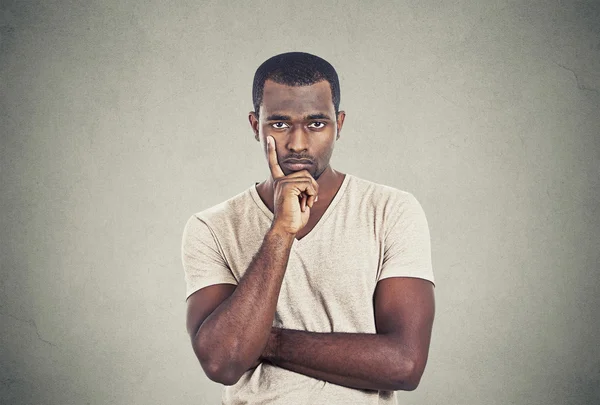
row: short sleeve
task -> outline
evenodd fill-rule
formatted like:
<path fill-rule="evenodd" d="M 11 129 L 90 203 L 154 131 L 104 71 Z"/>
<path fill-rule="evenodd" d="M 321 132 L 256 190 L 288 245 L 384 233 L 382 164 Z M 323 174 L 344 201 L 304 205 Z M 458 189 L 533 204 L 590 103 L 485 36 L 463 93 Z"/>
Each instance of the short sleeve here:
<path fill-rule="evenodd" d="M 192 294 L 200 289 L 211 285 L 224 283 L 237 285 L 237 281 L 227 264 L 222 254 L 217 241 L 209 226 L 195 215 L 193 215 L 188 220 L 185 226 L 182 239 L 182 260 L 185 277 L 186 287 L 186 300 Z"/>
<path fill-rule="evenodd" d="M 399 215 L 391 215 L 390 228 L 386 229 L 384 244 L 384 253 L 379 280 L 391 277 L 410 277 L 426 279 L 435 284 L 432 266 L 430 232 L 425 214 L 420 204 L 412 194 L 408 193 L 408 198 L 394 210 Z"/>

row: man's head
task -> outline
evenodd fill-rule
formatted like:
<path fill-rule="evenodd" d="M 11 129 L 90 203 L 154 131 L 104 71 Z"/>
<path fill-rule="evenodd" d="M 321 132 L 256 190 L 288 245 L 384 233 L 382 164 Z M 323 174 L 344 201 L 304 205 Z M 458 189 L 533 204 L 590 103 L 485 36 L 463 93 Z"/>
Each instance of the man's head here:
<path fill-rule="evenodd" d="M 325 60 L 317 56 L 311 54 L 300 52 L 290 52 L 277 55 L 270 58 L 261 64 L 255 73 L 252 90 L 254 110 L 257 116 L 260 114 L 260 109 L 263 99 L 263 91 L 266 80 L 270 80 L 280 84 L 291 86 L 304 86 L 313 84 L 323 80 L 327 81 L 330 85 L 333 103 L 336 115 L 339 111 L 340 95 L 340 88 L 337 73 L 331 64 Z"/>
<path fill-rule="evenodd" d="M 303 159 L 312 161 L 309 171 L 316 180 L 327 169 L 333 150 L 335 140 L 339 138 L 345 115 L 344 111 L 339 111 L 340 93 L 338 77 L 334 68 L 326 61 L 314 55 L 298 52 L 292 52 L 274 56 L 261 64 L 255 73 L 253 87 L 253 100 L 255 111 L 249 112 L 249 119 L 257 141 L 261 141 L 266 155 L 266 136 L 272 136 L 275 140 L 278 159 L 286 176 L 297 169 L 286 167 L 285 159 Z"/>

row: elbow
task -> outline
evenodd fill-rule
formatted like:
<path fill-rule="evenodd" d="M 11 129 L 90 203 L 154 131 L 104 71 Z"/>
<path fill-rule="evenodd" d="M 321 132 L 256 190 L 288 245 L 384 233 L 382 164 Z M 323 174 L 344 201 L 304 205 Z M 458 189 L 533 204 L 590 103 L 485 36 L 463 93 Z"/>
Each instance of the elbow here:
<path fill-rule="evenodd" d="M 392 384 L 393 390 L 412 391 L 416 390 L 420 382 L 425 367 L 420 366 L 419 362 L 412 360 L 406 360 L 401 362 L 401 366 L 397 368 L 394 374 Z"/>
<path fill-rule="evenodd" d="M 418 379 L 416 380 L 404 380 L 400 385 L 399 384 L 395 390 L 410 391 L 415 391 L 419 384 L 419 380 Z"/>
<path fill-rule="evenodd" d="M 239 366 L 229 358 L 220 358 L 216 356 L 210 356 L 206 355 L 202 356 L 198 355 L 198 358 L 203 369 L 207 377 L 211 380 L 218 383 L 229 386 L 237 383 L 243 374 L 239 372 Z"/>
<path fill-rule="evenodd" d="M 237 383 L 241 377 L 241 374 L 235 371 L 235 368 L 228 364 L 211 363 L 207 363 L 206 365 L 201 362 L 202 367 L 205 373 L 209 379 L 213 381 L 224 385 L 229 386 L 233 385 Z"/>
<path fill-rule="evenodd" d="M 234 356 L 231 356 L 232 350 L 222 350 L 214 345 L 205 343 L 197 337 L 193 344 L 193 348 L 202 368 L 209 379 L 215 382 L 225 385 L 233 385 L 237 383 L 243 374 L 238 371 L 240 368 L 234 360 Z"/>

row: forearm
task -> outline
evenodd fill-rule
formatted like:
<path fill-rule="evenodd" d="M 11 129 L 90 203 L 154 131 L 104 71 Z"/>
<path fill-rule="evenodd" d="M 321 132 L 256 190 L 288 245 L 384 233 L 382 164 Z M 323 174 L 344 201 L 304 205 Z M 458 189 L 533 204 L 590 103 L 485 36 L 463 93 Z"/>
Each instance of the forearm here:
<path fill-rule="evenodd" d="M 415 375 L 414 361 L 406 350 L 399 349 L 398 338 L 390 335 L 351 333 L 318 333 L 295 330 L 273 328 L 269 342 L 262 357 L 277 366 L 309 376 L 336 384 L 359 389 L 384 390 L 410 390 L 416 388 L 420 376 Z"/>
<path fill-rule="evenodd" d="M 232 294 L 225 300 L 207 317 L 196 334 L 195 343 L 198 347 L 200 361 L 204 360 L 205 368 L 218 371 L 214 372 L 225 382 L 237 380 L 244 370 L 258 358 L 266 345 L 269 337 L 280 290 L 294 236 L 271 228 L 264 237 L 262 245 Z"/>

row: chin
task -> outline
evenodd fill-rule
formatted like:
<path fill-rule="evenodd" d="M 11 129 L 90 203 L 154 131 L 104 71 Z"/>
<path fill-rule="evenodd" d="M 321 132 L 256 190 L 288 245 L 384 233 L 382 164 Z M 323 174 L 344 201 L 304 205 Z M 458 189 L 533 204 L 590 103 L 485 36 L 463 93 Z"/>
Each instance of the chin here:
<path fill-rule="evenodd" d="M 287 176 L 293 173 L 299 172 L 303 170 L 292 170 L 288 172 L 290 173 L 286 173 L 284 170 L 284 174 Z M 316 180 L 317 180 L 317 177 L 314 175 L 317 174 L 313 171 L 309 171 L 310 175 Z"/>
<path fill-rule="evenodd" d="M 321 168 L 317 167 L 314 171 L 315 172 L 311 172 L 311 174 L 315 180 L 318 180 L 324 172 L 326 170 L 318 170 Z"/>
<path fill-rule="evenodd" d="M 310 175 L 316 180 L 318 180 L 322 174 L 323 174 L 324 170 L 320 170 L 319 166 L 314 168 L 315 169 L 309 170 Z M 282 167 L 285 176 L 287 176 L 293 173 L 301 171 L 301 170 L 296 171 L 294 170 L 289 170 Z"/>

